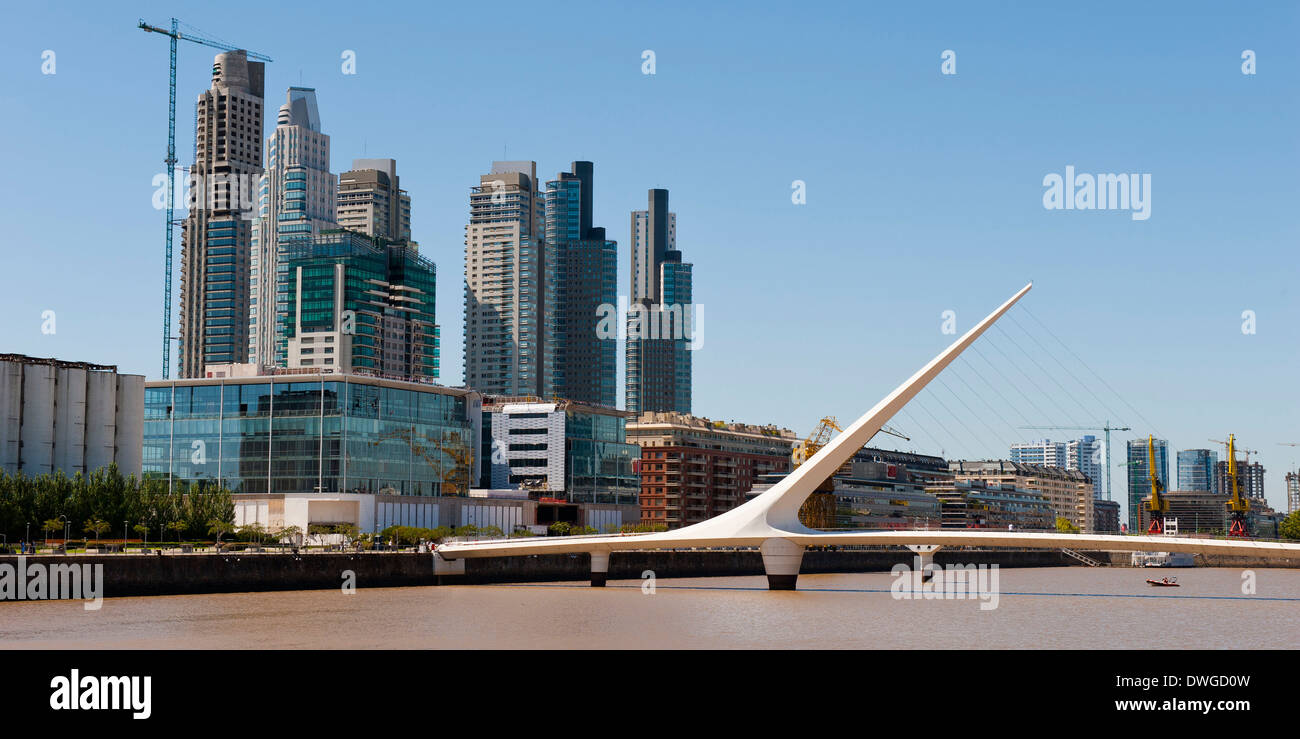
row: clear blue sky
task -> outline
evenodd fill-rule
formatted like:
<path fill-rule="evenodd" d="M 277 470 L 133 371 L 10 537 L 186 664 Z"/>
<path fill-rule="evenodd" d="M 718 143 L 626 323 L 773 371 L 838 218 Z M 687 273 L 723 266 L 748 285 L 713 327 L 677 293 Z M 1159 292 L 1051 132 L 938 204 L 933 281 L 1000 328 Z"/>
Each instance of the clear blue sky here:
<path fill-rule="evenodd" d="M 595 221 L 626 249 L 629 210 L 645 208 L 647 187 L 669 187 L 681 249 L 696 269 L 695 300 L 705 306 L 704 345 L 695 358 L 695 411 L 714 418 L 780 423 L 806 434 L 821 416 L 855 417 L 952 339 L 940 333 L 941 312 L 954 309 L 961 330 L 1032 278 L 1027 306 L 1141 414 L 1134 413 L 1041 331 L 1029 338 L 1013 323 L 1006 330 L 1048 370 L 1059 357 L 1118 414 L 1104 410 L 1078 382 L 1062 378 L 1073 398 L 1047 399 L 1025 383 L 1038 408 L 1016 395 L 1017 374 L 967 371 L 946 380 L 955 392 L 986 377 L 1016 406 L 997 421 L 976 398 L 967 410 L 942 386 L 929 389 L 911 415 L 894 419 L 920 452 L 1002 457 L 1021 423 L 1088 425 L 1108 418 L 1169 437 L 1174 449 L 1203 447 L 1233 431 L 1266 463 L 1270 501 L 1282 507 L 1282 475 L 1300 456 L 1277 442 L 1300 441 L 1296 262 L 1300 12 L 1294 3 L 1091 3 L 1075 8 L 999 3 L 515 3 L 277 4 L 23 4 L 8 10 L 0 44 L 0 133 L 7 172 L 0 182 L 6 225 L 0 284 L 0 350 L 116 364 L 124 371 L 159 375 L 163 215 L 150 204 L 165 148 L 167 43 L 134 27 L 138 17 L 163 26 L 171 16 L 270 56 L 266 90 L 272 114 L 289 84 L 315 86 L 337 173 L 355 157 L 394 157 L 413 200 L 413 234 L 438 265 L 444 382 L 460 383 L 464 227 L 470 188 L 494 159 L 534 159 L 548 176 L 580 158 L 596 162 Z M 1152 217 L 1139 222 L 1118 211 L 1047 211 L 1042 207 L 1043 177 L 1070 164 L 1080 172 L 1151 173 Z M 208 84 L 213 49 L 182 43 L 178 82 L 178 157 L 193 161 L 193 100 Z M 957 75 L 939 74 L 944 49 L 957 52 Z M 807 205 L 791 204 L 791 181 L 807 182 Z M 995 331 L 987 356 L 1018 349 Z M 1257 52 L 1257 75 L 1240 73 L 1244 49 Z M 340 54 L 356 51 L 357 75 L 342 75 Z M 43 310 L 56 310 L 57 334 L 41 334 Z M 1024 362 L 1043 391 L 1061 392 L 1044 373 Z M 1243 310 L 1257 312 L 1257 334 L 1241 333 Z M 657 53 L 655 76 L 640 73 L 645 48 Z M 56 52 L 56 75 L 40 73 L 45 49 Z M 618 284 L 626 292 L 626 254 Z"/>

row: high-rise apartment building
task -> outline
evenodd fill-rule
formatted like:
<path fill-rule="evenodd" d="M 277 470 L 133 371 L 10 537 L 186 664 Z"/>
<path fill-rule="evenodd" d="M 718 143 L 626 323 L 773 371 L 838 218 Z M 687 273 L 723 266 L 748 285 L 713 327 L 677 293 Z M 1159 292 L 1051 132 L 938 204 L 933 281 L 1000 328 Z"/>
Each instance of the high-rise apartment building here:
<path fill-rule="evenodd" d="M 690 340 L 693 336 L 692 264 L 682 262 L 681 252 L 676 249 L 676 214 L 668 211 L 668 190 L 650 189 L 647 210 L 633 212 L 631 218 L 631 285 L 626 348 L 626 407 L 631 412 L 675 412 L 689 415 L 691 407 L 691 365 Z"/>
<path fill-rule="evenodd" d="M 1067 460 L 1067 445 L 1063 442 L 1055 442 L 1045 439 L 1031 442 L 1012 444 L 1010 448 L 1010 460 L 1023 464 L 1033 464 L 1065 468 Z"/>
<path fill-rule="evenodd" d="M 617 402 L 616 330 L 610 331 L 601 325 L 602 306 L 614 307 L 617 300 L 617 242 L 606 239 L 605 228 L 592 226 L 593 166 L 590 161 L 572 162 L 571 172 L 562 172 L 547 183 L 545 194 L 545 259 L 549 268 L 544 280 L 554 279 L 554 309 L 547 307 L 551 322 L 544 353 L 553 360 L 553 395 L 584 403 L 614 407 Z"/>
<path fill-rule="evenodd" d="M 1285 481 L 1287 497 L 1287 510 L 1288 514 L 1300 511 L 1300 472 L 1292 471 L 1285 474 Z"/>
<path fill-rule="evenodd" d="M 281 256 L 291 242 L 315 239 L 323 231 L 337 228 L 335 221 L 337 178 L 329 172 L 330 154 L 330 137 L 322 133 L 314 88 L 290 87 L 278 114 L 276 128 L 266 141 L 266 169 L 259 186 L 259 215 L 253 235 L 250 269 L 250 289 L 248 361 L 264 369 L 285 365 L 287 358 L 287 336 L 277 332 L 277 314 L 289 310 L 282 294 L 277 302 L 276 283 Z"/>
<path fill-rule="evenodd" d="M 344 230 L 328 231 L 313 239 L 288 242 L 282 255 L 277 292 L 283 295 L 287 309 L 279 314 L 280 330 L 287 338 L 287 368 L 309 369 L 327 373 L 342 372 L 429 383 L 439 376 L 440 333 L 436 321 L 436 267 L 406 242 L 393 242 Z"/>
<path fill-rule="evenodd" d="M 549 317 L 553 304 L 547 293 L 553 286 L 543 246 L 544 203 L 536 175 L 536 163 L 530 161 L 494 162 L 490 172 L 481 176 L 479 185 L 470 190 L 470 218 L 465 237 L 465 318 L 464 323 L 465 385 L 491 395 L 552 397 L 552 364 L 548 361 Z"/>
<path fill-rule="evenodd" d="M 394 159 L 354 159 L 351 171 L 342 173 L 338 178 L 337 221 L 342 228 L 394 241 L 411 241 L 411 200 L 406 191 L 401 189 Z"/>
<path fill-rule="evenodd" d="M 1238 460 L 1236 466 L 1239 493 L 1244 497 L 1265 500 L 1264 489 L 1265 469 L 1259 462 L 1249 463 Z M 1231 496 L 1232 492 L 1231 478 L 1228 473 L 1228 461 L 1216 461 L 1216 482 L 1219 494 Z"/>
<path fill-rule="evenodd" d="M 1177 489 L 1181 491 L 1195 491 L 1220 493 L 1216 472 L 1217 452 L 1207 449 L 1192 449 L 1179 451 L 1176 456 L 1177 462 Z"/>
<path fill-rule="evenodd" d="M 214 59 L 211 87 L 200 95 L 196 107 L 195 165 L 191 168 L 189 210 L 182 227 L 179 349 L 180 377 L 202 377 L 206 363 L 246 363 L 249 345 L 250 273 L 257 187 L 262 171 L 262 142 L 264 63 L 248 61 L 245 50 L 220 53 Z"/>
<path fill-rule="evenodd" d="M 1105 500 L 1106 494 L 1104 487 L 1105 461 L 1103 457 L 1105 451 L 1102 444 L 1092 435 L 1086 435 L 1079 439 L 1073 440 L 1066 443 L 1066 469 L 1082 472 L 1093 482 L 1094 500 Z"/>
<path fill-rule="evenodd" d="M 1140 513 L 1141 501 L 1151 493 L 1151 486 L 1148 459 L 1148 442 L 1146 437 L 1127 441 L 1128 498 L 1127 513 L 1128 528 L 1130 532 L 1146 532 L 1140 526 L 1141 522 Z M 1156 475 L 1162 485 L 1169 489 L 1168 448 L 1167 440 L 1155 439 L 1154 444 Z"/>

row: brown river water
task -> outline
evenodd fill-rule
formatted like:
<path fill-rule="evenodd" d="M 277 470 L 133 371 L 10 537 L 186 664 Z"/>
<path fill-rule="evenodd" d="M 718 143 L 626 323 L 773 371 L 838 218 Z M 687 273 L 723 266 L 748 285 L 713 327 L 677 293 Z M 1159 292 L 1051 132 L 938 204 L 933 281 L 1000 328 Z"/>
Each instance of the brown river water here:
<path fill-rule="evenodd" d="M 613 580 L 602 590 L 574 583 L 358 589 L 354 595 L 332 590 L 104 599 L 101 610 L 86 611 L 81 601 L 0 603 L 0 647 L 37 649 L 190 648 L 228 649 L 363 648 L 1086 648 L 1300 648 L 1300 570 L 1257 569 L 1254 594 L 1243 594 L 1243 570 L 1206 568 L 1171 570 L 1073 567 L 999 570 L 996 608 L 981 610 L 993 600 L 901 600 L 890 595 L 895 578 L 888 573 L 801 575 L 797 592 L 768 592 L 764 577 L 658 579 L 651 595 L 639 580 Z M 1145 579 L 1176 575 L 1180 588 L 1154 588 Z"/>

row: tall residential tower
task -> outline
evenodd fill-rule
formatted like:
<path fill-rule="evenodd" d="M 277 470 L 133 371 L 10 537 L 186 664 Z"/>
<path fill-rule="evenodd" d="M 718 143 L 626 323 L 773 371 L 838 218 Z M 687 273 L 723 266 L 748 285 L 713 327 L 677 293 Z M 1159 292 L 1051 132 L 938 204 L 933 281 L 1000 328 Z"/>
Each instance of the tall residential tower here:
<path fill-rule="evenodd" d="M 552 391 L 552 367 L 547 361 L 548 288 L 552 286 L 543 248 L 544 205 L 536 175 L 535 161 L 494 162 L 490 172 L 481 176 L 479 185 L 470 189 L 470 218 L 465 237 L 465 260 L 464 381 L 467 386 L 491 395 L 551 397 Z"/>
<path fill-rule="evenodd" d="M 606 239 L 605 228 L 593 226 L 593 164 L 586 161 L 572 162 L 570 172 L 562 172 L 547 183 L 545 194 L 545 259 L 548 269 L 545 280 L 554 279 L 554 309 L 546 308 L 551 321 L 544 354 L 554 365 L 554 395 L 583 403 L 613 407 L 617 404 L 617 329 L 608 332 L 601 319 L 617 302 L 617 242 Z"/>
<path fill-rule="evenodd" d="M 337 218 L 340 226 L 349 230 L 394 241 L 411 241 L 411 200 L 406 191 L 401 189 L 394 159 L 353 159 L 352 170 L 340 175 L 338 181 Z"/>
<path fill-rule="evenodd" d="M 681 253 L 676 247 L 676 214 L 668 210 L 668 190 L 651 188 L 648 193 L 648 209 L 631 214 L 630 278 L 631 282 L 626 350 L 626 409 L 634 413 L 653 412 L 672 412 L 690 414 L 692 385 L 689 340 L 693 334 L 692 289 L 692 264 L 682 262 Z"/>
<path fill-rule="evenodd" d="M 214 57 L 211 88 L 200 95 L 196 107 L 196 159 L 191 171 L 189 212 L 182 225 L 179 349 L 181 378 L 202 377 L 206 363 L 247 362 L 249 344 L 250 274 L 257 185 L 262 172 L 262 143 L 264 63 L 248 61 L 245 50 L 225 52 Z"/>
<path fill-rule="evenodd" d="M 290 309 L 282 294 L 277 302 L 277 276 L 286 248 L 295 241 L 310 241 L 323 231 L 335 228 L 336 177 L 329 172 L 330 138 L 322 133 L 314 88 L 290 87 L 278 114 L 277 127 L 266 142 L 266 169 L 259 186 L 259 216 L 253 235 L 250 271 L 250 316 L 248 361 L 264 369 L 284 365 L 287 358 L 287 336 L 277 330 L 276 314 Z"/>

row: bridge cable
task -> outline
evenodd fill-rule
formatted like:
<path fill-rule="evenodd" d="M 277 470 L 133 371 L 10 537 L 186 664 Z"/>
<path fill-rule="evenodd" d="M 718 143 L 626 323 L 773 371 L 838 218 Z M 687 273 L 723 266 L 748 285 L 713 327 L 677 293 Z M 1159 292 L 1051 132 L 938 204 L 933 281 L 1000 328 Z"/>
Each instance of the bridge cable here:
<path fill-rule="evenodd" d="M 1017 384 L 1009 379 L 998 367 L 981 352 L 977 346 L 970 347 L 979 356 L 1012 388 L 1017 388 Z M 1039 413 L 1041 418 L 1048 419 L 1049 417 L 1038 404 L 1034 402 L 1033 398 L 1029 394 L 1021 392 L 1020 397 L 1024 398 Z M 1045 425 L 1058 425 L 1047 421 Z"/>
<path fill-rule="evenodd" d="M 949 370 L 954 376 L 957 379 L 970 390 L 971 394 L 980 398 L 983 403 L 990 409 L 997 418 L 1009 428 L 1013 430 L 1013 438 L 1019 437 L 1021 432 L 1014 427 L 997 409 L 984 395 L 976 391 L 971 384 L 966 381 L 964 377 L 956 373 L 955 368 L 950 366 Z"/>
<path fill-rule="evenodd" d="M 932 398 L 940 405 L 950 418 L 957 421 L 971 436 L 975 442 L 973 451 L 978 451 L 981 446 L 979 435 L 974 432 L 960 417 L 953 413 L 937 394 L 929 388 L 926 388 Z"/>
<path fill-rule="evenodd" d="M 1038 323 L 1077 360 L 1131 410 L 1159 436 L 1163 437 L 1154 425 L 1108 383 L 1103 377 L 1094 370 L 1080 357 L 1027 308 L 1022 306 L 1026 313 Z"/>
<path fill-rule="evenodd" d="M 1012 314 L 1007 316 L 1023 331 L 1047 354 L 1059 365 L 1065 370 L 1067 374 L 1090 394 L 1104 410 L 1118 420 L 1122 418 L 1122 415 L 1115 413 L 1113 409 L 1104 401 L 1086 384 L 1079 378 L 1054 354 L 1047 349 L 1035 336 L 1016 320 Z"/>
<path fill-rule="evenodd" d="M 1082 426 L 1055 398 L 1052 394 L 1046 393 L 1042 388 L 1024 369 L 1021 365 L 1010 358 L 997 344 L 990 342 L 993 347 L 1028 380 L 1039 393 L 1045 397 L 1063 413 L 1072 426 Z M 1002 334 L 1022 352 L 1028 355 L 1011 336 L 1002 331 Z M 1001 330 L 995 323 L 993 327 Z"/>
<path fill-rule="evenodd" d="M 972 415 L 980 420 L 985 426 L 996 440 L 1004 446 L 1009 449 L 1005 439 L 986 421 L 982 415 L 976 413 L 959 394 L 955 393 L 943 380 L 941 376 L 936 376 L 935 381 L 939 382 L 942 386 L 960 402 Z"/>
<path fill-rule="evenodd" d="M 910 404 L 914 404 L 932 418 L 943 432 L 953 441 L 954 451 L 963 446 L 959 441 L 956 435 L 952 433 L 934 413 L 928 408 L 919 402 L 919 397 L 914 397 Z"/>

